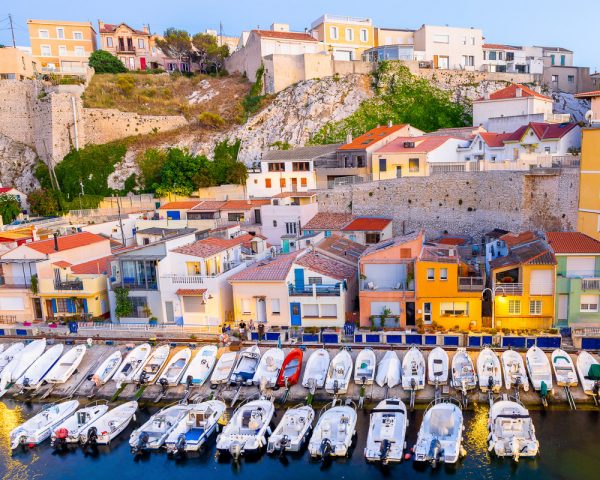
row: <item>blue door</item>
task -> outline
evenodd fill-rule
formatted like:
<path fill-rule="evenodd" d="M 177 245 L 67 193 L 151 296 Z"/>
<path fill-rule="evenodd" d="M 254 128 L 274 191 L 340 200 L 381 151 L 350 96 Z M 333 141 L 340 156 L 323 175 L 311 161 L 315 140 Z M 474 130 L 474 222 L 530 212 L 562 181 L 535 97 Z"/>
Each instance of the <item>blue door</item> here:
<path fill-rule="evenodd" d="M 289 240 L 285 239 L 283 239 L 282 244 L 282 249 L 283 253 L 289 253 Z"/>
<path fill-rule="evenodd" d="M 167 218 L 171 219 L 172 220 L 181 220 L 180 211 L 176 210 L 173 211 L 167 211 Z"/>
<path fill-rule="evenodd" d="M 304 289 L 304 270 L 300 268 L 296 268 L 294 272 L 295 278 L 295 289 L 299 291 L 303 291 Z"/>
<path fill-rule="evenodd" d="M 299 303 L 290 303 L 291 325 L 292 326 L 301 326 L 301 304 Z"/>

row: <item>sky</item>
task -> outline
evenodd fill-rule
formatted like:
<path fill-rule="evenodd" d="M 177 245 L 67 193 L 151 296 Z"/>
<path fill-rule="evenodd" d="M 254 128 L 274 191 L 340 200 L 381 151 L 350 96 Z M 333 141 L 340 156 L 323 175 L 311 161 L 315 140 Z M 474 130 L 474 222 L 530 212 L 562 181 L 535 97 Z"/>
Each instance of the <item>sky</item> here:
<path fill-rule="evenodd" d="M 1 0 L 0 5 L 0 44 L 10 45 L 12 41 L 7 18 L 9 12 L 13 16 L 17 45 L 28 45 L 27 18 L 81 21 L 90 20 L 96 28 L 98 19 L 111 23 L 125 22 L 139 28 L 143 24 L 149 24 L 153 33 L 162 33 L 168 26 L 182 28 L 193 34 L 208 29 L 218 29 L 221 22 L 225 34 L 237 36 L 241 31 L 259 27 L 268 28 L 274 22 L 289 23 L 293 30 L 302 31 L 323 13 L 372 18 L 375 26 L 394 28 L 417 28 L 424 24 L 478 27 L 482 29 L 487 42 L 523 45 L 561 46 L 575 51 L 575 65 L 589 66 L 592 71 L 600 70 L 600 56 L 594 36 L 600 16 L 600 0 L 578 0 L 571 3 L 563 0 L 528 1 L 518 0 L 415 0 L 379 0 L 375 2 L 350 0 L 203 0 L 112 0 Z"/>

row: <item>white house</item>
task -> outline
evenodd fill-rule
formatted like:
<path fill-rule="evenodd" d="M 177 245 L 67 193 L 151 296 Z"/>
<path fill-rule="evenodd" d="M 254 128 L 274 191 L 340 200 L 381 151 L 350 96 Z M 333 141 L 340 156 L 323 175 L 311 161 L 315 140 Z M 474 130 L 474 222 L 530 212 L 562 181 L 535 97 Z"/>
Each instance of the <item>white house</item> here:
<path fill-rule="evenodd" d="M 501 72 L 531 74 L 541 75 L 543 73 L 544 65 L 543 53 L 541 48 L 533 47 L 528 47 L 489 43 L 483 45 L 483 67 L 486 71 L 493 72 Z"/>
<path fill-rule="evenodd" d="M 27 201 L 27 195 L 13 187 L 2 187 L 2 184 L 0 182 L 0 196 L 11 196 L 15 198 L 18 202 L 20 206 L 23 213 L 28 213 L 29 205 Z M 2 221 L 0 217 L 0 225 Z"/>
<path fill-rule="evenodd" d="M 483 62 L 483 33 L 481 29 L 444 26 L 423 25 L 414 32 L 414 50 L 416 59 L 432 62 L 433 68 L 440 69 L 469 70 L 473 71 L 480 70 Z"/>

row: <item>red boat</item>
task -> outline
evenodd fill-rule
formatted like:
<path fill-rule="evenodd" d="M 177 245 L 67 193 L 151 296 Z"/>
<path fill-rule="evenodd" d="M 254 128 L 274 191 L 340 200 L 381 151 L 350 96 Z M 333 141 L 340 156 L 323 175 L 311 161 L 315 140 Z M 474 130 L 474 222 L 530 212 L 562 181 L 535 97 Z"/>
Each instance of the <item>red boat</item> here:
<path fill-rule="evenodd" d="M 286 356 L 283 363 L 277 380 L 276 385 L 280 387 L 290 387 L 294 385 L 299 381 L 302 365 L 303 353 L 301 349 L 295 348 Z"/>

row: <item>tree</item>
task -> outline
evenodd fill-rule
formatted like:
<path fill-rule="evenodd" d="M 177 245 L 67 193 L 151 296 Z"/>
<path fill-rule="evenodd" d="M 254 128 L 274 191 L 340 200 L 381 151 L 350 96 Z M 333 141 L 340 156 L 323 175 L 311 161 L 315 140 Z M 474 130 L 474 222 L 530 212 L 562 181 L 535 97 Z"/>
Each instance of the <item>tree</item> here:
<path fill-rule="evenodd" d="M 162 39 L 157 39 L 156 44 L 159 49 L 167 56 L 178 60 L 177 69 L 181 72 L 181 64 L 185 63 L 189 64 L 193 53 L 191 39 L 189 34 L 187 31 L 170 27 L 165 30 L 164 35 Z"/>
<path fill-rule="evenodd" d="M 176 148 L 172 148 L 168 150 L 165 162 L 161 170 L 161 184 L 156 186 L 156 191 L 162 194 L 169 193 L 184 195 L 189 195 L 196 189 L 197 185 L 194 179 L 200 173 L 207 170 L 209 162 L 205 156 L 199 155 L 192 155 L 187 151 Z"/>
<path fill-rule="evenodd" d="M 95 73 L 122 73 L 127 72 L 127 69 L 123 63 L 109 52 L 102 50 L 97 50 L 90 55 L 89 60 L 89 66 L 94 68 Z"/>
<path fill-rule="evenodd" d="M 115 287 L 114 289 L 116 300 L 115 310 L 115 314 L 118 319 L 129 317 L 133 312 L 133 306 L 131 301 L 129 298 L 129 289 L 122 287 Z"/>
<path fill-rule="evenodd" d="M 153 185 L 159 185 L 161 182 L 161 171 L 167 158 L 167 152 L 152 148 L 145 151 L 138 159 L 138 164 L 140 168 L 140 181 L 143 185 L 146 191 L 151 191 Z"/>
<path fill-rule="evenodd" d="M 0 195 L 0 215 L 4 224 L 8 224 L 12 222 L 21 212 L 20 203 L 14 195 Z"/>
<path fill-rule="evenodd" d="M 54 216 L 58 214 L 60 208 L 57 196 L 54 191 L 46 189 L 38 189 L 29 193 L 28 200 L 32 213 L 42 216 Z"/>
<path fill-rule="evenodd" d="M 211 66 L 217 74 L 222 67 L 225 59 L 229 54 L 229 50 L 228 45 L 218 46 L 216 36 L 204 33 L 198 33 L 192 37 L 192 44 L 194 48 L 194 54 L 203 72 L 208 73 Z"/>

